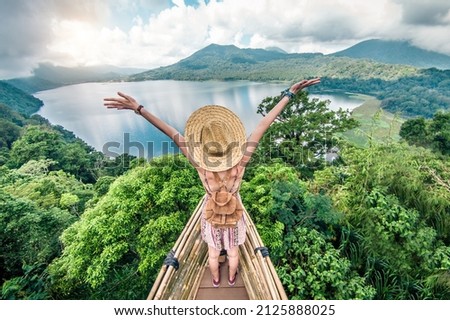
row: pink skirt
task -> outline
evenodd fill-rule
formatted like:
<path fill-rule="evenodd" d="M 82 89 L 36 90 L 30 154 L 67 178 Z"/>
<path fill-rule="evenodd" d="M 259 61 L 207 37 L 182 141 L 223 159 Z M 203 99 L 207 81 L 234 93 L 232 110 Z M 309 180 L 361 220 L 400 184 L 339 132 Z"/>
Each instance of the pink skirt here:
<path fill-rule="evenodd" d="M 232 248 L 240 245 L 244 243 L 246 238 L 246 226 L 245 215 L 242 215 L 242 218 L 238 222 L 236 226 L 231 228 L 214 228 L 210 223 L 205 220 L 203 211 L 201 219 L 201 231 L 202 239 L 210 246 L 217 250 L 221 250 L 223 249 L 228 250 Z M 202 211 L 205 208 L 206 198 L 203 204 Z"/>

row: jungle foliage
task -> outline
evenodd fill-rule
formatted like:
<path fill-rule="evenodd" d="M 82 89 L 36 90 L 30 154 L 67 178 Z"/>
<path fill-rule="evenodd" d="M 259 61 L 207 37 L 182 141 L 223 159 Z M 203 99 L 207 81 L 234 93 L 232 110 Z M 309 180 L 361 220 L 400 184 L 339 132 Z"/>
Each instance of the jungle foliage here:
<path fill-rule="evenodd" d="M 448 156 L 450 153 L 450 112 L 439 111 L 435 114 L 432 119 L 426 119 L 423 117 L 419 117 L 412 119 L 410 119 L 403 123 L 398 134 L 410 144 L 425 147 Z"/>
<path fill-rule="evenodd" d="M 271 128 L 272 138 L 261 142 L 256 156 L 247 169 L 241 189 L 242 199 L 271 255 L 286 292 L 291 299 L 450 299 L 450 159 L 447 153 L 448 113 L 436 113 L 431 120 L 418 119 L 405 122 L 401 135 L 405 141 L 376 143 L 371 140 L 362 149 L 335 138 L 335 134 L 356 126 L 348 113 L 325 111 L 326 102 L 310 99 L 305 91 L 294 99 Z M 125 155 L 113 160 L 106 159 L 63 128 L 49 125 L 43 118 L 22 116 L 6 105 L 0 105 L 2 127 L 0 181 L 0 269 L 3 299 L 145 299 L 165 257 L 204 193 L 197 173 L 182 155 L 173 155 L 154 159 L 148 162 Z M 264 114 L 277 102 L 276 98 L 269 97 L 261 103 L 259 111 Z M 331 147 L 337 148 L 340 158 L 328 163 L 323 155 Z"/>

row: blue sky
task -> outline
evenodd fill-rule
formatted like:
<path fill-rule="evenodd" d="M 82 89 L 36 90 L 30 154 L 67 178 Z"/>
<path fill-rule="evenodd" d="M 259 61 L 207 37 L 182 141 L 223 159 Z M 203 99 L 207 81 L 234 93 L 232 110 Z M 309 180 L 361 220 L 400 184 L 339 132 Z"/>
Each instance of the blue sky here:
<path fill-rule="evenodd" d="M 146 1 L 116 1 L 108 1 L 109 7 L 112 12 L 112 19 L 109 23 L 109 27 L 119 26 L 123 29 L 130 29 L 133 25 L 133 19 L 138 16 L 143 20 L 146 21 L 153 15 L 157 15 L 162 11 L 176 6 L 178 5 L 171 0 L 158 0 L 154 1 L 150 0 Z M 199 8 L 199 0 L 185 0 L 184 3 L 186 6 L 190 6 L 194 8 Z M 208 0 L 204 3 L 208 4 L 210 1 Z"/>
<path fill-rule="evenodd" d="M 232 44 L 242 48 L 257 48 L 278 47 L 288 52 L 321 52 L 326 54 L 344 49 L 361 41 L 374 38 L 394 40 L 407 40 L 422 48 L 450 55 L 450 0 L 381 0 L 373 1 L 349 0 L 145 0 L 0 0 L 0 19 L 2 26 L 0 30 L 0 79 L 29 75 L 39 63 L 46 62 L 64 66 L 112 65 L 150 69 L 174 63 L 212 43 L 227 45 Z"/>

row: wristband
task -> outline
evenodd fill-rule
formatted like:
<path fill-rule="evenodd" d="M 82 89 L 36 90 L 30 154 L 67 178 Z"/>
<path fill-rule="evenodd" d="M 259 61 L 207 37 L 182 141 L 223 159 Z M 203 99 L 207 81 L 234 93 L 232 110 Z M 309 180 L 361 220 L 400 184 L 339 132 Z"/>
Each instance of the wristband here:
<path fill-rule="evenodd" d="M 141 115 L 141 109 L 144 108 L 143 105 L 139 105 L 137 109 L 136 108 L 135 113 Z"/>
<path fill-rule="evenodd" d="M 290 99 L 294 98 L 295 94 L 289 91 L 289 88 L 281 92 L 281 99 L 286 96 Z"/>

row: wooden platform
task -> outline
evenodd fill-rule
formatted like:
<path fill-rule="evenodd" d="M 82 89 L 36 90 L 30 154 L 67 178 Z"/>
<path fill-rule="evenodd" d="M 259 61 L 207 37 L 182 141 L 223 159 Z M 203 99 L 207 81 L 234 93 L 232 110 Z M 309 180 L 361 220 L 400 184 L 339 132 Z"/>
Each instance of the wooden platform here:
<path fill-rule="evenodd" d="M 203 197 L 168 255 L 155 280 L 147 298 L 151 300 L 203 300 L 240 299 L 263 300 L 282 300 L 287 299 L 283 286 L 266 251 L 261 239 L 251 218 L 245 210 L 244 213 L 247 226 L 246 231 L 246 242 L 239 247 L 239 270 L 235 286 L 230 287 L 227 280 L 228 274 L 228 262 L 221 263 L 221 283 L 219 288 L 213 288 L 208 263 L 208 250 L 207 245 L 201 238 L 201 214 L 205 197 Z"/>
<path fill-rule="evenodd" d="M 228 261 L 224 261 L 226 262 L 220 264 L 220 286 L 216 288 L 212 286 L 212 280 L 210 271 L 208 266 L 204 267 L 203 275 L 196 295 L 195 300 L 249 300 L 248 294 L 241 276 L 240 276 L 238 272 L 236 283 L 233 287 L 229 287 L 227 279 L 228 275 Z"/>

